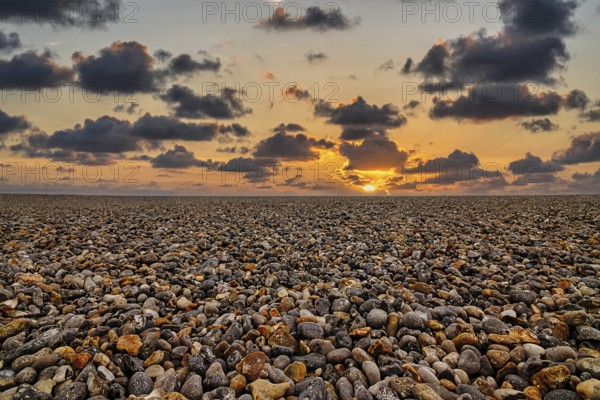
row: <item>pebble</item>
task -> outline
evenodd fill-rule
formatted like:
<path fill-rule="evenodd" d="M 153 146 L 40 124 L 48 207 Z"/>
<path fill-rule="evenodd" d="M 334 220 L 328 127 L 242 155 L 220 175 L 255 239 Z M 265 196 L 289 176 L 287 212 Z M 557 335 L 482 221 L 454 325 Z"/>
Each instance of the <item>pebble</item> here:
<path fill-rule="evenodd" d="M 375 329 L 381 328 L 386 325 L 388 318 L 388 314 L 383 310 L 375 308 L 370 311 L 369 312 L 366 318 L 367 325 Z"/>
<path fill-rule="evenodd" d="M 585 399 L 592 400 L 596 400 L 600 399 L 600 380 L 596 379 L 590 379 L 582 382 L 577 385 L 576 389 L 578 394 Z"/>
<path fill-rule="evenodd" d="M 135 372 L 129 381 L 128 388 L 128 394 L 136 396 L 141 396 L 148 395 L 152 391 L 153 387 L 153 383 L 151 378 L 143 372 Z"/>
<path fill-rule="evenodd" d="M 91 399 L 244 400 L 481 400 L 488 399 L 567 400 L 600 398 L 600 236 L 593 227 L 600 205 L 594 197 L 478 198 L 269 199 L 214 199 L 30 197 L 4 196 L 0 226 L 4 236 L 0 252 L 0 400 Z"/>

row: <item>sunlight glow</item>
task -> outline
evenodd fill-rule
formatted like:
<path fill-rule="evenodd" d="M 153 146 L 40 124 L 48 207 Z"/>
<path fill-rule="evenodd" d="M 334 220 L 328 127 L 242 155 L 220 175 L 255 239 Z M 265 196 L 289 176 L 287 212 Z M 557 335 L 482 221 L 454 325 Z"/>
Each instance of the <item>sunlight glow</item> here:
<path fill-rule="evenodd" d="M 363 187 L 363 190 L 367 192 L 374 192 L 376 189 L 377 188 L 373 185 L 367 185 Z"/>

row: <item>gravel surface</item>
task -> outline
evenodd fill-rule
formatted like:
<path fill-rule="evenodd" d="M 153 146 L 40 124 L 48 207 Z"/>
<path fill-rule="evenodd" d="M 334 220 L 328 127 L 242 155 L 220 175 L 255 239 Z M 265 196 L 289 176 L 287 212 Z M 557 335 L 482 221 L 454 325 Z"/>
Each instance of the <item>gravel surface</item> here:
<path fill-rule="evenodd" d="M 140 399 L 371 400 L 600 399 L 600 197 L 316 198 L 157 198 L 0 196 L 0 399 Z"/>

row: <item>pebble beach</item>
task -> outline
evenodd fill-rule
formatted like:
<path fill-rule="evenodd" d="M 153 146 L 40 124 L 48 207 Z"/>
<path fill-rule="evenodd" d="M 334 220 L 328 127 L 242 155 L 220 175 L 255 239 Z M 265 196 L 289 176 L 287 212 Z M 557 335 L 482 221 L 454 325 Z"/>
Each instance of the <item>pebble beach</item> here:
<path fill-rule="evenodd" d="M 600 399 L 600 196 L 344 198 L 156 198 L 0 195 L 0 400 L 168 399 L 191 400 L 488 400 L 563 400 Z"/>

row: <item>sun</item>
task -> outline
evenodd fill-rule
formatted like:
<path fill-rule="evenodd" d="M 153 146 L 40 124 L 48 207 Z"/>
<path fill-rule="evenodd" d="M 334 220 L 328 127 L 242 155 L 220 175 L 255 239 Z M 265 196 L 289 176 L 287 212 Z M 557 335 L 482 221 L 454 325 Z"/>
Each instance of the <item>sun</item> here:
<path fill-rule="evenodd" d="M 367 192 L 374 192 L 376 189 L 377 188 L 373 185 L 367 185 L 363 187 L 363 190 Z"/>

